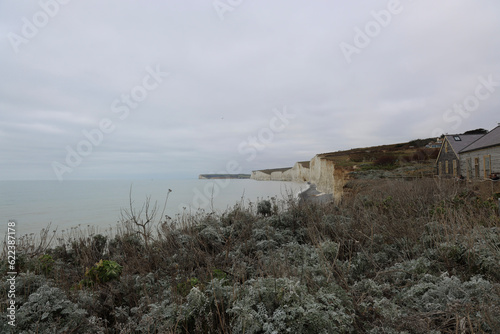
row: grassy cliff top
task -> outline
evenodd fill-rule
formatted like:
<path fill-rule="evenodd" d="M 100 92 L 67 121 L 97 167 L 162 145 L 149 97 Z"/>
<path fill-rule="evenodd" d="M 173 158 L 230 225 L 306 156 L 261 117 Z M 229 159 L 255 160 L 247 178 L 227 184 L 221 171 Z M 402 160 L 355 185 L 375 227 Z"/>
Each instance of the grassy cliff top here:
<path fill-rule="evenodd" d="M 403 143 L 362 148 L 358 148 L 344 151 L 332 152 L 319 154 L 319 157 L 329 160 L 334 161 L 336 166 L 348 171 L 361 170 L 393 170 L 404 167 L 419 165 L 416 169 L 425 170 L 426 174 L 432 173 L 435 160 L 439 152 L 438 148 L 425 148 L 426 145 L 434 139 L 428 139 L 411 141 L 407 143 Z"/>

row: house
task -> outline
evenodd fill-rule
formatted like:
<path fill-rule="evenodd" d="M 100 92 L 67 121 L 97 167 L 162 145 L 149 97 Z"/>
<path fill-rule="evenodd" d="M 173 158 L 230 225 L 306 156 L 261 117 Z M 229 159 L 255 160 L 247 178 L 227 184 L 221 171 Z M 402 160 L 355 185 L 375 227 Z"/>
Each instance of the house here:
<path fill-rule="evenodd" d="M 462 176 L 468 179 L 494 179 L 500 177 L 500 123 L 496 128 L 492 130 L 461 150 L 460 153 L 460 169 L 462 172 Z"/>
<path fill-rule="evenodd" d="M 428 148 L 440 148 L 442 146 L 442 142 L 441 138 L 437 138 L 437 140 L 429 143 L 424 147 Z"/>
<path fill-rule="evenodd" d="M 447 135 L 443 138 L 440 151 L 436 160 L 437 175 L 444 177 L 457 177 L 461 175 L 460 152 L 462 150 L 473 143 L 484 135 L 482 134 L 458 134 L 456 135 Z"/>

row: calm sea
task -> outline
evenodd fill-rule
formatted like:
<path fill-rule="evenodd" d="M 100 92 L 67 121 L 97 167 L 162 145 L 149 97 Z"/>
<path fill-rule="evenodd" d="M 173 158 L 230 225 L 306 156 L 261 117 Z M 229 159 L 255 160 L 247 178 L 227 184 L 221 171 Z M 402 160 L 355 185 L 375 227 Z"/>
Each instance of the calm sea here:
<path fill-rule="evenodd" d="M 195 212 L 199 209 L 222 212 L 243 200 L 246 204 L 271 197 L 283 199 L 290 194 L 297 195 L 307 185 L 289 182 L 242 180 L 192 180 L 175 180 L 125 181 L 121 180 L 97 181 L 0 181 L 0 235 L 5 236 L 8 220 L 17 220 L 16 231 L 17 236 L 32 233 L 38 233 L 50 223 L 52 231 L 57 227 L 58 231 L 80 225 L 81 227 L 96 226 L 101 231 L 109 227 L 115 227 L 121 216 L 121 210 L 129 207 L 130 189 L 134 208 L 140 209 L 146 198 L 150 197 L 153 204 L 156 200 L 161 211 L 170 188 L 165 214 L 173 218 L 178 214 L 185 212 Z"/>

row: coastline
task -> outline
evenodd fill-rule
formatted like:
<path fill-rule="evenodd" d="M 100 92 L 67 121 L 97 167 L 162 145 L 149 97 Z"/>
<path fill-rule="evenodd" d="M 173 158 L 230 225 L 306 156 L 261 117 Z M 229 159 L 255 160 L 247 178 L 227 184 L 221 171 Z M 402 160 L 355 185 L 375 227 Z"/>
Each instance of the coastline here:
<path fill-rule="evenodd" d="M 214 209 L 222 213 L 232 207 L 244 197 L 245 203 L 256 202 L 260 199 L 269 197 L 284 198 L 288 192 L 295 195 L 302 188 L 307 188 L 304 184 L 277 181 L 269 182 L 254 182 L 250 179 L 214 180 L 190 179 L 128 180 L 70 180 L 60 183 L 56 180 L 52 181 L 0 181 L 0 210 L 6 219 L 17 220 L 16 233 L 18 237 L 32 233 L 37 234 L 51 222 L 51 229 L 64 230 L 68 231 L 74 227 L 91 225 L 99 228 L 100 232 L 115 226 L 121 220 L 121 210 L 129 207 L 131 185 L 133 202 L 139 206 L 143 204 L 147 196 L 153 202 L 164 203 L 169 189 L 173 189 L 169 195 L 165 214 L 171 217 L 189 212 L 195 212 L 199 209 L 210 211 Z M 6 236 L 7 226 L 6 222 L 0 225 L 0 233 Z"/>
<path fill-rule="evenodd" d="M 321 204 L 328 203 L 333 201 L 333 194 L 328 194 L 321 192 L 317 190 L 316 185 L 309 183 L 309 187 L 305 190 L 303 191 L 298 194 L 299 202 L 300 203 L 308 203 Z"/>

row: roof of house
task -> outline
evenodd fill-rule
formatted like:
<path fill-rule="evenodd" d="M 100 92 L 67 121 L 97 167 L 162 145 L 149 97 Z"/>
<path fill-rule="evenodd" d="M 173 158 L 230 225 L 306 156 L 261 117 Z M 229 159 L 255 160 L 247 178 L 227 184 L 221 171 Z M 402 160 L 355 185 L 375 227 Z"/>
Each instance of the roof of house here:
<path fill-rule="evenodd" d="M 458 134 L 454 135 L 446 135 L 446 138 L 449 143 L 456 154 L 457 154 L 465 148 L 484 136 L 483 134 L 466 134 L 468 135 L 461 134 Z"/>
<path fill-rule="evenodd" d="M 489 147 L 500 145 L 500 125 L 495 128 L 486 134 L 481 136 L 481 137 L 469 145 L 465 147 L 461 150 L 461 152 L 465 152 L 477 150 L 482 149 Z"/>

